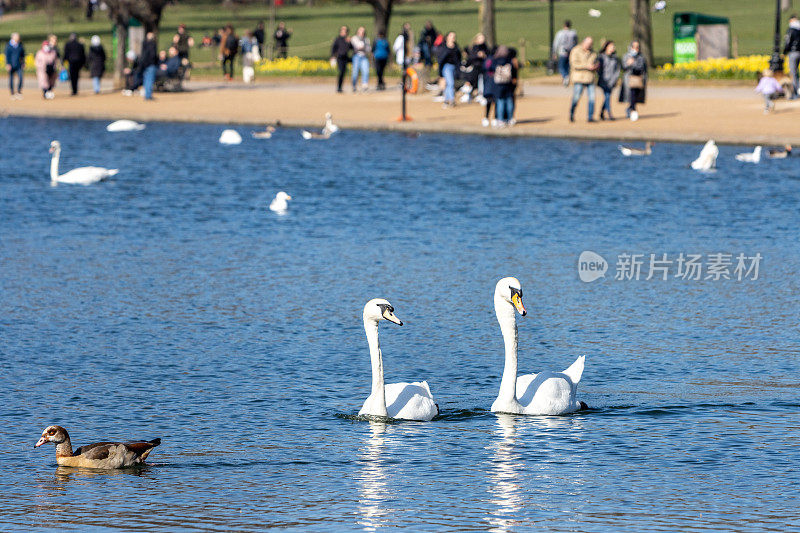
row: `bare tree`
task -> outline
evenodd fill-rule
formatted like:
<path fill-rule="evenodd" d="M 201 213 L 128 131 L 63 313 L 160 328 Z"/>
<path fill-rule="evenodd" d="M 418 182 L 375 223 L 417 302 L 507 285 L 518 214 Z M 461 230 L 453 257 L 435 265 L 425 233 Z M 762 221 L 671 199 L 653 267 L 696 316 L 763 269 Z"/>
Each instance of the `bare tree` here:
<path fill-rule="evenodd" d="M 387 34 L 389 23 L 391 17 L 394 0 L 363 0 L 372 6 L 374 14 L 374 18 L 375 34 L 382 33 L 386 36 Z"/>
<path fill-rule="evenodd" d="M 108 7 L 109 17 L 116 26 L 117 37 L 116 54 L 114 65 L 114 84 L 117 89 L 124 84 L 123 71 L 128 42 L 128 31 L 131 18 L 135 18 L 141 22 L 146 32 L 153 32 L 157 33 L 163 9 L 169 0 L 104 0 Z"/>
<path fill-rule="evenodd" d="M 652 36 L 650 0 L 631 0 L 630 6 L 632 22 L 632 35 L 633 39 L 639 41 L 641 52 L 650 66 L 654 66 L 654 60 L 652 48 Z"/>
<path fill-rule="evenodd" d="M 487 44 L 491 50 L 496 44 L 495 4 L 495 0 L 482 0 L 479 8 L 480 28 L 486 39 Z"/>

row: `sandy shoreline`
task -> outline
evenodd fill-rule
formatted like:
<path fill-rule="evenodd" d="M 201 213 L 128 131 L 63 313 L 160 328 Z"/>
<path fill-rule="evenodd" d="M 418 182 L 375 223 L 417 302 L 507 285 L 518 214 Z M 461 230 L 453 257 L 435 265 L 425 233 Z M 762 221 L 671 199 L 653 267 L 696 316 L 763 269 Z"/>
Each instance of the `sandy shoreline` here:
<path fill-rule="evenodd" d="M 127 97 L 112 91 L 96 96 L 87 91 L 76 97 L 69 97 L 63 84 L 57 91 L 55 100 L 45 101 L 35 88 L 28 88 L 23 100 L 10 100 L 7 94 L 0 101 L 0 114 L 4 116 L 97 119 L 111 120 L 125 118 L 141 121 L 170 121 L 249 125 L 261 125 L 278 121 L 286 127 L 321 127 L 324 113 L 330 111 L 339 126 L 349 129 L 460 133 L 511 136 L 533 136 L 565 138 L 702 142 L 712 137 L 719 143 L 746 144 L 800 144 L 800 128 L 796 125 L 800 114 L 800 102 L 778 101 L 776 112 L 765 116 L 761 99 L 748 87 L 681 86 L 652 84 L 648 91 L 648 103 L 640 108 L 640 120 L 634 123 L 623 119 L 612 122 L 587 123 L 585 98 L 576 112 L 576 123 L 568 123 L 568 109 L 571 90 L 547 81 L 526 81 L 523 98 L 518 99 L 516 116 L 519 123 L 512 128 L 496 129 L 481 127 L 483 108 L 476 104 L 460 105 L 453 109 L 444 109 L 427 94 L 408 97 L 408 114 L 414 119 L 406 124 L 397 121 L 400 111 L 400 89 L 360 94 L 336 94 L 330 81 L 292 79 L 263 81 L 249 86 L 238 83 L 227 84 L 207 81 L 192 81 L 184 93 L 157 93 L 155 102 L 145 102 L 139 96 Z M 615 117 L 624 117 L 624 105 L 614 102 Z M 602 101 L 602 94 L 597 95 L 597 109 Z"/>

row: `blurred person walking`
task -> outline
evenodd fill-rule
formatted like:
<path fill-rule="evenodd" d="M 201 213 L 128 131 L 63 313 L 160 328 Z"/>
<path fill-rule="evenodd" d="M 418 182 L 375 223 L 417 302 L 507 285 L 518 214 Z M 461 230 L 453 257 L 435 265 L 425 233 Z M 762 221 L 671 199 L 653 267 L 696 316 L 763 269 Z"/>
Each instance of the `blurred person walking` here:
<path fill-rule="evenodd" d="M 629 50 L 624 56 L 622 62 L 622 67 L 625 72 L 623 80 L 623 87 L 620 93 L 620 102 L 627 102 L 626 116 L 635 122 L 639 117 L 636 108 L 636 104 L 645 103 L 646 97 L 647 74 L 648 68 L 645 57 L 640 52 L 640 46 L 639 42 L 634 40 L 630 44 Z"/>
<path fill-rule="evenodd" d="M 394 41 L 392 48 L 395 54 L 395 63 L 403 69 L 410 63 L 411 55 L 408 48 L 411 42 L 411 25 L 407 22 L 404 23 L 400 32 Z"/>
<path fill-rule="evenodd" d="M 84 45 L 80 42 L 76 33 L 71 33 L 67 42 L 64 48 L 64 60 L 68 65 L 71 87 L 71 95 L 74 96 L 78 94 L 78 87 L 80 72 L 86 64 L 86 54 Z"/>
<path fill-rule="evenodd" d="M 514 92 L 516 84 L 517 74 L 517 70 L 511 57 L 508 47 L 504 46 L 499 46 L 493 56 L 493 65 L 494 73 L 493 77 L 494 85 L 494 92 L 496 111 L 497 126 L 502 127 L 508 125 L 513 125 L 514 105 Z"/>
<path fill-rule="evenodd" d="M 277 28 L 273 36 L 275 43 L 275 47 L 277 52 L 276 57 L 280 58 L 284 58 L 288 57 L 288 41 L 292 35 L 292 30 L 286 28 L 285 23 L 282 21 L 278 23 Z"/>
<path fill-rule="evenodd" d="M 800 91 L 800 75 L 798 72 L 798 66 L 800 63 L 800 21 L 796 14 L 792 14 L 789 19 L 789 26 L 785 38 L 784 54 L 786 55 L 793 87 L 792 94 L 788 96 L 790 100 L 798 99 L 798 91 Z"/>
<path fill-rule="evenodd" d="M 177 29 L 177 31 L 173 38 L 172 42 L 178 53 L 179 58 L 189 60 L 190 49 L 194 46 L 194 40 L 187 32 L 185 24 L 180 24 Z"/>
<path fill-rule="evenodd" d="M 38 85 L 45 99 L 52 99 L 54 95 L 52 90 L 55 86 L 57 75 L 57 67 L 58 57 L 56 52 L 49 40 L 43 42 L 41 48 L 35 53 L 35 62 Z"/>
<path fill-rule="evenodd" d="M 598 68 L 597 59 L 597 55 L 592 51 L 593 39 L 587 36 L 580 45 L 576 46 L 571 50 L 569 58 L 570 72 L 570 78 L 573 84 L 573 93 L 569 117 L 570 122 L 574 122 L 574 114 L 575 110 L 584 90 L 587 92 L 588 106 L 588 122 L 596 122 L 593 117 L 595 101 L 595 73 Z"/>
<path fill-rule="evenodd" d="M 237 55 L 239 46 L 239 41 L 231 24 L 227 24 L 224 29 L 221 40 L 221 51 L 223 75 L 227 81 L 232 81 L 234 76 L 234 64 L 235 56 Z"/>
<path fill-rule="evenodd" d="M 157 44 L 154 32 L 148 32 L 142 45 L 142 49 L 139 60 L 139 66 L 142 70 L 143 74 L 143 80 L 144 96 L 145 100 L 153 100 L 152 92 L 157 72 L 158 58 Z"/>
<path fill-rule="evenodd" d="M 376 90 L 385 90 L 384 73 L 390 52 L 389 44 L 384 32 L 379 32 L 374 44 L 373 56 L 374 60 L 377 78 L 377 83 Z"/>
<path fill-rule="evenodd" d="M 260 56 L 264 57 L 265 53 L 264 47 L 265 39 L 265 25 L 263 21 L 259 21 L 257 25 L 255 30 L 253 31 L 253 35 L 256 39 L 258 44 L 259 54 Z"/>
<path fill-rule="evenodd" d="M 362 81 L 361 86 L 363 91 L 368 90 L 369 69 L 370 65 L 369 58 L 371 51 L 371 46 L 370 41 L 366 36 L 366 31 L 364 27 L 359 27 L 355 35 L 350 38 L 350 45 L 353 51 L 352 62 L 352 82 L 353 92 L 357 92 L 357 82 L 360 71 Z"/>
<path fill-rule="evenodd" d="M 9 87 L 12 99 L 18 99 L 22 97 L 23 77 L 25 58 L 25 49 L 21 42 L 19 33 L 11 33 L 10 39 L 5 49 L 5 55 L 6 69 L 9 74 Z M 15 75 L 17 79 L 16 94 L 14 87 L 14 81 Z"/>
<path fill-rule="evenodd" d="M 346 26 L 341 26 L 338 36 L 334 41 L 331 48 L 331 64 L 335 64 L 338 70 L 337 83 L 337 92 L 342 94 L 342 85 L 349 59 L 349 55 L 351 48 L 349 33 L 349 28 Z"/>
<path fill-rule="evenodd" d="M 421 33 L 419 43 L 418 43 L 425 67 L 431 67 L 434 53 L 434 43 L 439 35 L 431 20 L 427 20 Z"/>
<path fill-rule="evenodd" d="M 611 109 L 612 92 L 619 80 L 621 69 L 620 61 L 616 53 L 615 43 L 609 40 L 605 42 L 598 56 L 598 74 L 599 72 L 598 86 L 603 90 L 604 96 L 604 100 L 601 108 L 600 117 L 601 120 L 615 120 L 612 114 Z"/>
<path fill-rule="evenodd" d="M 456 41 L 456 33 L 452 31 L 447 33 L 444 44 L 439 51 L 437 59 L 439 64 L 440 76 L 444 78 L 445 83 L 444 92 L 444 102 L 443 107 L 451 107 L 455 106 L 455 75 L 458 67 L 461 61 L 461 52 Z"/>
<path fill-rule="evenodd" d="M 570 66 L 570 54 L 572 50 L 578 43 L 578 37 L 576 32 L 572 29 L 570 20 L 565 20 L 563 28 L 556 33 L 552 46 L 552 59 L 557 62 L 558 70 L 562 78 L 562 82 L 565 87 L 569 84 Z"/>
<path fill-rule="evenodd" d="M 95 95 L 100 93 L 101 79 L 105 71 L 106 53 L 98 35 L 94 35 L 91 39 L 91 44 L 88 55 L 88 65 L 93 84 L 93 88 Z"/>
<path fill-rule="evenodd" d="M 240 43 L 242 55 L 242 67 L 243 81 L 246 83 L 251 83 L 254 79 L 255 72 L 254 68 L 256 61 L 261 58 L 258 55 L 258 43 L 251 31 L 247 30 Z"/>

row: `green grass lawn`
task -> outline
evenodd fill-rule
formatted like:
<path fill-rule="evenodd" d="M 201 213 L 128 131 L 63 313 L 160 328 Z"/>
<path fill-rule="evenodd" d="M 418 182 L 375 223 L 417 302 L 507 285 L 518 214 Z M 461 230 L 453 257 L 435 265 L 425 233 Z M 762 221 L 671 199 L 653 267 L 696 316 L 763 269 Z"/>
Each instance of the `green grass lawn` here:
<path fill-rule="evenodd" d="M 738 54 L 768 53 L 771 49 L 774 8 L 771 2 L 755 2 L 748 0 L 669 0 L 668 14 L 653 14 L 655 55 L 657 63 L 671 61 L 672 12 L 698 10 L 704 13 L 730 17 L 732 34 L 738 41 Z M 291 6 L 278 8 L 278 20 L 283 20 L 295 31 L 290 43 L 290 53 L 306 58 L 326 58 L 337 27 L 343 24 L 351 26 L 365 25 L 371 33 L 372 13 L 370 5 L 328 2 L 313 7 Z M 34 51 L 48 32 L 55 32 L 63 42 L 69 32 L 76 31 L 87 41 L 90 35 L 99 33 L 108 49 L 110 45 L 111 25 L 105 13 L 99 11 L 91 22 L 84 19 L 84 7 L 48 13 L 41 11 L 27 13 L 20 17 L 16 12 L 0 20 L 0 43 L 4 43 L 11 31 L 20 31 L 29 52 Z M 254 28 L 258 20 L 268 20 L 268 11 L 265 2 L 226 10 L 217 3 L 198 3 L 173 5 L 166 8 L 162 19 L 160 39 L 162 46 L 166 46 L 179 23 L 184 22 L 198 43 L 201 37 L 228 22 L 232 23 L 239 33 Z M 527 60 L 545 60 L 549 49 L 547 2 L 527 0 L 497 0 L 497 35 L 501 42 L 517 46 L 524 39 Z M 587 0 L 583 1 L 557 1 L 555 8 L 556 26 L 569 17 L 580 36 L 591 35 L 596 39 L 607 38 L 626 44 L 630 37 L 629 0 Z M 478 3 L 473 0 L 454 0 L 449 2 L 417 3 L 400 4 L 394 9 L 389 38 L 395 35 L 403 21 L 410 21 L 416 33 L 420 30 L 424 21 L 431 18 L 439 31 L 455 30 L 463 47 L 478 30 Z M 207 49 L 195 49 L 191 57 L 195 63 L 211 65 L 217 52 Z M 587 15 L 590 8 L 601 10 L 602 16 L 595 19 Z"/>

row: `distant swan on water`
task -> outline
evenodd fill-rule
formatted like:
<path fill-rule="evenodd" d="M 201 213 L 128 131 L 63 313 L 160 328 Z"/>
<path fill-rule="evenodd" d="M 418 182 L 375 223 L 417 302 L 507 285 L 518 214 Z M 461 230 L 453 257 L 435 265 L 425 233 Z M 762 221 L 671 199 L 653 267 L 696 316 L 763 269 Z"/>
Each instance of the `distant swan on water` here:
<path fill-rule="evenodd" d="M 571 413 L 586 407 L 584 403 L 576 399 L 577 387 L 580 381 L 584 367 L 585 356 L 581 356 L 568 368 L 562 372 L 545 371 L 538 374 L 517 375 L 518 367 L 518 356 L 517 352 L 518 338 L 515 310 L 525 317 L 526 310 L 522 302 L 522 291 L 519 281 L 513 277 L 506 277 L 497 282 L 494 297 L 495 311 L 505 343 L 505 363 L 498 397 L 491 406 L 491 412 L 532 415 L 559 415 Z"/>
<path fill-rule="evenodd" d="M 50 152 L 52 155 L 50 173 L 52 186 L 58 183 L 87 185 L 95 183 L 117 174 L 119 169 L 109 169 L 102 167 L 79 167 L 59 176 L 59 162 L 61 150 L 61 145 L 59 141 L 55 140 L 50 143 Z"/>
<path fill-rule="evenodd" d="M 242 138 L 240 134 L 236 130 L 230 129 L 225 129 L 221 134 L 219 138 L 219 143 L 226 145 L 237 145 L 242 143 Z"/>
<path fill-rule="evenodd" d="M 709 140 L 704 146 L 699 155 L 698 158 L 691 163 L 691 168 L 697 170 L 710 170 L 716 167 L 716 162 L 719 152 L 714 140 Z"/>
<path fill-rule="evenodd" d="M 279 191 L 271 202 L 269 206 L 270 210 L 279 214 L 285 214 L 288 209 L 288 201 L 293 198 L 284 191 Z"/>
<path fill-rule="evenodd" d="M 307 140 L 314 139 L 329 139 L 331 135 L 339 131 L 339 127 L 332 122 L 332 116 L 329 111 L 325 116 L 325 124 L 321 132 L 314 132 L 306 130 L 302 130 L 301 133 L 302 137 Z"/>
<path fill-rule="evenodd" d="M 761 159 L 762 151 L 762 146 L 758 145 L 760 146 L 756 146 L 753 152 L 749 152 L 736 154 L 735 159 L 741 162 L 755 163 L 759 163 Z"/>
<path fill-rule="evenodd" d="M 359 416 L 367 416 L 424 421 L 428 421 L 435 417 L 439 411 L 426 381 L 419 382 L 384 384 L 383 364 L 378 335 L 379 321 L 386 320 L 402 326 L 402 321 L 395 316 L 393 307 L 386 299 L 372 299 L 364 306 L 363 321 L 370 352 L 372 371 L 372 386 L 370 395 L 359 412 Z"/>
<path fill-rule="evenodd" d="M 111 123 L 106 126 L 106 130 L 109 132 L 117 132 L 140 131 L 146 128 L 145 124 L 138 123 L 132 120 L 122 119 L 124 120 L 118 120 Z"/>

